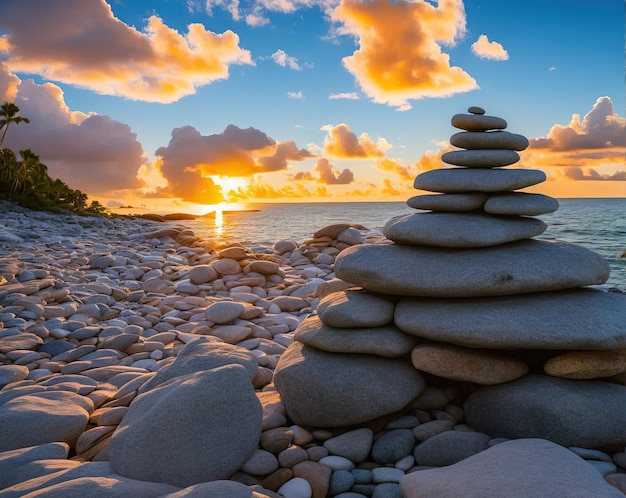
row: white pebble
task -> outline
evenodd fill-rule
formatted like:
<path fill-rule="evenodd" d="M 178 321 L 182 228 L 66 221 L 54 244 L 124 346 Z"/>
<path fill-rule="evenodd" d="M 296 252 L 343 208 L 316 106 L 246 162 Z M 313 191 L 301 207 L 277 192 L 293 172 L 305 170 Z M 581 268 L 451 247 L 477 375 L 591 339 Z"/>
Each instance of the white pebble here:
<path fill-rule="evenodd" d="M 291 479 L 281 486 L 278 490 L 278 494 L 283 496 L 286 498 L 312 498 L 312 490 L 310 484 L 303 478 L 296 477 Z"/>

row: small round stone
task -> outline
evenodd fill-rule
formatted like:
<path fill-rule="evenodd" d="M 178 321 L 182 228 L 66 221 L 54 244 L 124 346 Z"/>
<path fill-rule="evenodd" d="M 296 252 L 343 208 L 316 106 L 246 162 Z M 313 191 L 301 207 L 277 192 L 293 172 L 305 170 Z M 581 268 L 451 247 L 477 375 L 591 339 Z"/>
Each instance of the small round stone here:
<path fill-rule="evenodd" d="M 467 109 L 467 111 L 471 114 L 481 115 L 485 114 L 485 110 L 483 108 L 476 106 L 472 106 Z"/>

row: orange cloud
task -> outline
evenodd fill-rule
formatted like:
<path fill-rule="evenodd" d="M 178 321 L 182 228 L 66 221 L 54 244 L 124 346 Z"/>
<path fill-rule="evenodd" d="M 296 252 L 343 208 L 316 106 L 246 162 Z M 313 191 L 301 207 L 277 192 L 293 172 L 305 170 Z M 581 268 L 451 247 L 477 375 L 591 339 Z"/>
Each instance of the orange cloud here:
<path fill-rule="evenodd" d="M 529 148 L 521 154 L 525 166 L 531 167 L 564 168 L 560 173 L 560 178 L 575 180 L 598 180 L 621 181 L 626 171 L 612 171 L 616 168 L 623 168 L 626 155 L 626 119 L 615 113 L 611 99 L 607 96 L 598 98 L 592 108 L 581 121 L 579 114 L 573 114 L 570 123 L 566 125 L 557 124 L 552 127 L 546 137 L 531 139 Z M 595 171 L 600 168 L 611 169 L 610 173 Z M 582 168 L 587 168 L 584 172 Z"/>
<path fill-rule="evenodd" d="M 62 90 L 51 82 L 40 86 L 29 79 L 23 81 L 11 74 L 0 63 L 0 80 L 18 81 L 13 101 L 20 108 L 20 115 L 29 118 L 30 123 L 12 127 L 2 145 L 16 151 L 29 148 L 35 152 L 48 167 L 51 178 L 59 178 L 71 187 L 92 194 L 101 194 L 110 191 L 142 187 L 142 183 L 137 177 L 138 172 L 146 162 L 143 149 L 129 126 L 114 120 L 108 116 L 70 111 L 65 103 Z"/>
<path fill-rule="evenodd" d="M 399 107 L 402 111 L 410 108 L 408 100 L 429 97 L 444 97 L 478 88 L 476 81 L 460 67 L 451 66 L 449 55 L 442 52 L 440 44 L 454 45 L 456 39 L 465 33 L 465 14 L 462 0 L 440 0 L 437 7 L 423 0 L 409 1 L 374 0 L 366 2 L 358 0 L 342 0 L 332 14 L 333 21 L 340 23 L 339 34 L 353 35 L 359 43 L 359 49 L 343 60 L 344 65 L 355 77 L 362 90 L 376 102 Z"/>
<path fill-rule="evenodd" d="M 169 144 L 156 150 L 157 161 L 155 165 L 169 185 L 157 191 L 160 195 L 178 197 L 188 200 L 192 198 L 210 198 L 203 203 L 220 202 L 221 189 L 208 176 L 250 177 L 258 173 L 286 170 L 289 161 L 300 161 L 315 156 L 305 149 L 299 149 L 293 141 L 277 142 L 261 131 L 252 127 L 243 129 L 231 124 L 226 127 L 222 133 L 204 136 L 193 127 L 189 126 L 174 129 Z"/>
<path fill-rule="evenodd" d="M 196 88 L 227 77 L 230 64 L 253 64 L 250 52 L 239 47 L 239 37 L 229 29 L 221 35 L 208 31 L 200 24 L 190 24 L 185 36 L 165 25 L 159 17 L 152 15 L 142 33 L 115 18 L 109 5 L 103 0 L 63 0 L 50 9 L 48 0 L 29 0 L 29 2 L 0 2 L 0 28 L 7 33 L 0 37 L 0 53 L 4 53 L 6 65 L 11 71 L 38 74 L 48 79 L 89 89 L 102 94 L 122 96 L 132 99 L 153 102 L 169 103 L 196 92 Z"/>
<path fill-rule="evenodd" d="M 245 201 L 251 201 L 257 199 L 277 199 L 300 198 L 326 197 L 328 194 L 325 187 L 321 186 L 313 190 L 309 190 L 301 184 L 295 184 L 282 187 L 278 187 L 259 181 L 254 181 L 248 185 L 228 192 L 228 202 Z"/>
<path fill-rule="evenodd" d="M 357 137 L 346 123 L 342 123 L 335 126 L 327 125 L 320 129 L 329 132 L 324 141 L 324 149 L 326 153 L 335 157 L 350 159 L 363 158 L 372 158 L 383 157 L 386 150 L 391 147 L 386 140 L 382 138 L 375 144 L 366 132 Z"/>
<path fill-rule="evenodd" d="M 471 46 L 472 52 L 476 55 L 481 58 L 500 61 L 504 60 L 508 60 L 509 56 L 508 53 L 500 43 L 493 41 L 489 41 L 487 35 L 481 34 L 477 40 Z"/>
<path fill-rule="evenodd" d="M 309 180 L 328 185 L 344 185 L 352 183 L 354 180 L 353 172 L 347 168 L 340 172 L 334 168 L 326 158 L 320 158 L 313 169 L 308 172 L 299 172 L 288 177 L 290 181 L 298 181 Z"/>
<path fill-rule="evenodd" d="M 401 163 L 388 158 L 384 158 L 376 161 L 374 165 L 376 169 L 385 172 L 390 172 L 398 176 L 401 180 L 412 181 L 417 174 L 413 169 L 402 165 Z"/>

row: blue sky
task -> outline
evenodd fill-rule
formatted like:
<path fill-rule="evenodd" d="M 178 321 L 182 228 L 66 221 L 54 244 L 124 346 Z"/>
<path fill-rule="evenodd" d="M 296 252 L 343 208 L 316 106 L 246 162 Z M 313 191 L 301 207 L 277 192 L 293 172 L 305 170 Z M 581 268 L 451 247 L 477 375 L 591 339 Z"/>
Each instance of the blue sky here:
<path fill-rule="evenodd" d="M 532 143 L 519 166 L 545 169 L 550 181 L 535 189 L 559 197 L 626 196 L 624 93 L 624 4 L 618 0 L 516 0 L 405 2 L 341 0 L 184 1 L 102 0 L 0 0 L 0 97 L 17 102 L 23 115 L 42 126 L 21 125 L 9 131 L 4 146 L 33 149 L 58 177 L 104 202 L 211 203 L 221 201 L 281 201 L 402 200 L 414 194 L 411 178 L 423 170 L 444 165 L 438 159 L 452 133 L 449 117 L 475 104 L 508 121 L 508 130 L 528 137 Z M 194 47 L 188 35 L 191 25 L 199 25 L 204 47 Z M 58 125 L 54 143 L 44 132 L 47 120 Z M 71 149 L 72 135 L 81 142 L 80 152 L 62 153 Z M 171 143 L 173 129 L 194 130 L 178 138 Z M 191 71 L 194 57 L 203 59 L 202 69 Z M 218 58 L 223 67 L 217 71 L 206 61 Z M 133 78 L 153 87 L 128 87 Z M 58 30 L 49 21 L 57 15 L 63 21 Z M 161 23 L 151 31 L 146 29 L 157 17 Z M 381 35 L 377 40 L 366 39 L 371 31 Z M 481 50 L 474 45 L 481 37 L 485 43 Z M 215 41 L 230 37 L 228 47 Z M 226 141 L 225 129 L 237 131 Z M 172 36 L 180 39 L 167 45 L 166 40 Z M 168 49 L 155 56 L 165 42 Z"/>

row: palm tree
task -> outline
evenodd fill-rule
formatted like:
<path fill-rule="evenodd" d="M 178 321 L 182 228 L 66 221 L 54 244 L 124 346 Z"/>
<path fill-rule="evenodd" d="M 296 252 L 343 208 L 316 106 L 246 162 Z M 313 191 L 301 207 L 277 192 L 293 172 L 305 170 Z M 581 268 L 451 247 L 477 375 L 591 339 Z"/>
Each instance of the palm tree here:
<path fill-rule="evenodd" d="M 17 116 L 17 113 L 19 113 L 19 108 L 13 103 L 7 101 L 0 106 L 0 130 L 2 130 L 2 134 L 0 137 L 0 148 L 2 148 L 2 144 L 7 132 L 10 123 L 15 123 L 16 125 L 22 122 L 28 123 L 30 122 L 28 118 Z"/>

